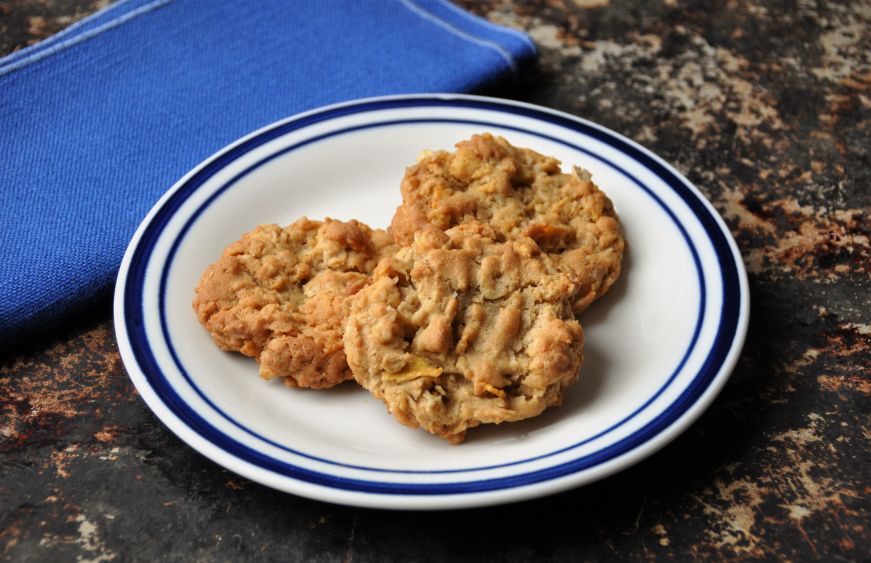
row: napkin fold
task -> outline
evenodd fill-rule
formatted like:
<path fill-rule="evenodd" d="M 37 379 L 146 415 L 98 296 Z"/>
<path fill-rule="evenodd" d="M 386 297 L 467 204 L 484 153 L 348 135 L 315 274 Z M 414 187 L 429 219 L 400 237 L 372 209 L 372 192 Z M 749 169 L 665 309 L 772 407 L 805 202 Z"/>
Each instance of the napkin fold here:
<path fill-rule="evenodd" d="M 111 287 L 127 243 L 150 207 L 174 182 L 203 159 L 244 134 L 292 114 L 326 104 L 373 95 L 424 92 L 468 92 L 511 75 L 536 56 L 535 47 L 526 35 L 481 20 L 442 0 L 260 0 L 256 2 L 173 0 L 122 0 L 42 42 L 0 59 L 0 286 L 0 349 L 7 348 L 83 308 Z"/>

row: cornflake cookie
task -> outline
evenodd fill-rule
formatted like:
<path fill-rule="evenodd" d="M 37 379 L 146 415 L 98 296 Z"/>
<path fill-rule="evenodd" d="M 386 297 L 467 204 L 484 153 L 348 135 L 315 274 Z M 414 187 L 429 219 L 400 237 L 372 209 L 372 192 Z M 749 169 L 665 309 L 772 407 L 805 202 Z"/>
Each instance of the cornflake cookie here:
<path fill-rule="evenodd" d="M 206 269 L 197 288 L 193 306 L 199 319 L 221 349 L 238 352 L 258 359 L 262 378 L 282 377 L 289 387 L 327 388 L 352 378 L 342 347 L 342 323 L 349 307 L 349 299 L 370 281 L 370 275 L 381 257 L 390 253 L 392 241 L 385 231 L 372 229 L 354 220 L 347 222 L 328 219 L 322 222 L 303 218 L 285 228 L 274 225 L 261 225 L 225 249 L 221 258 Z"/>
<path fill-rule="evenodd" d="M 621 227 L 611 202 L 592 181 L 589 173 L 576 167 L 571 174 L 561 172 L 559 161 L 525 148 L 516 148 L 500 137 L 482 133 L 457 144 L 455 152 L 438 151 L 424 153 L 416 164 L 408 168 L 401 184 L 403 203 L 397 210 L 389 230 L 398 244 L 408 245 L 423 225 L 430 224 L 444 230 L 469 221 L 477 221 L 491 225 L 507 238 L 531 237 L 554 260 L 558 269 L 567 274 L 574 285 L 573 310 L 580 312 L 609 289 L 619 276 L 624 246 Z"/>
<path fill-rule="evenodd" d="M 383 261 L 374 272 L 372 283 L 354 297 L 344 333 L 345 350 L 356 380 L 384 403 L 399 422 L 411 427 L 420 427 L 455 444 L 464 441 L 466 430 L 481 424 L 520 420 L 538 415 L 548 406 L 560 404 L 566 387 L 576 381 L 582 360 L 583 332 L 572 311 L 570 299 L 573 287 L 566 274 L 558 272 L 551 259 L 528 237 L 498 243 L 491 227 L 469 222 L 444 232 L 430 226 L 419 233 L 411 246 L 399 249 L 393 259 Z"/>

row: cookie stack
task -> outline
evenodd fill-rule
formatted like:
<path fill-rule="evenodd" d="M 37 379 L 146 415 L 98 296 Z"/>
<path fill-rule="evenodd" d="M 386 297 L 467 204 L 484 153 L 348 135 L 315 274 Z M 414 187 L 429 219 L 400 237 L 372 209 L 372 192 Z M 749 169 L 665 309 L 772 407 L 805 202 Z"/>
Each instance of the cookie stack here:
<path fill-rule="evenodd" d="M 510 144 L 503 138 L 481 133 L 457 144 L 455 152 L 428 152 L 407 169 L 401 185 L 403 200 L 386 232 L 356 222 L 300 220 L 287 227 L 261 225 L 230 246 L 203 274 L 192 306 L 220 348 L 256 357 L 263 378 L 282 377 L 290 387 L 327 388 L 352 378 L 383 402 L 398 421 L 459 444 L 469 429 L 480 424 L 529 419 L 561 401 L 566 388 L 577 380 L 583 356 L 583 331 L 575 316 L 608 290 L 619 276 L 624 246 L 620 225 L 611 203 L 581 168 L 563 174 L 558 160 Z"/>

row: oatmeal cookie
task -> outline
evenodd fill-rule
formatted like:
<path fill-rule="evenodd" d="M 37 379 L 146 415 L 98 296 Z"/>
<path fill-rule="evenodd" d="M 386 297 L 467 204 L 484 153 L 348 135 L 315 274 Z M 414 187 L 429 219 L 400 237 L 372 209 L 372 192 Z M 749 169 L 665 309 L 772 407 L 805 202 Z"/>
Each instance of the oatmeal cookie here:
<path fill-rule="evenodd" d="M 225 249 L 221 258 L 206 269 L 197 288 L 193 306 L 198 318 L 220 348 L 258 358 L 261 376 L 267 379 L 280 376 L 291 387 L 327 388 L 352 378 L 342 346 L 342 323 L 349 307 L 349 299 L 369 282 L 371 273 L 382 256 L 390 253 L 391 238 L 382 230 L 374 230 L 354 220 L 347 222 L 328 219 L 322 222 L 303 218 L 285 228 L 274 225 L 261 225 Z"/>
<path fill-rule="evenodd" d="M 419 232 L 411 246 L 399 249 L 393 258 L 382 261 L 374 273 L 372 283 L 354 296 L 344 332 L 344 347 L 356 380 L 384 403 L 399 422 L 411 427 L 420 427 L 455 444 L 464 441 L 466 430 L 481 424 L 520 420 L 538 415 L 549 406 L 561 403 L 565 388 L 577 380 L 582 358 L 583 332 L 572 311 L 570 299 L 573 287 L 567 275 L 558 271 L 552 261 L 528 236 L 496 243 L 493 228 L 477 223 L 466 223 L 444 232 L 430 225 Z"/>
<path fill-rule="evenodd" d="M 482 133 L 459 143 L 453 153 L 442 151 L 424 153 L 417 163 L 407 169 L 401 187 L 403 202 L 396 212 L 389 231 L 399 245 L 408 245 L 423 225 L 430 224 L 444 230 L 469 221 L 489 223 L 507 238 L 531 237 L 554 260 L 559 270 L 567 274 L 574 285 L 573 308 L 579 313 L 609 289 L 619 276 L 624 246 L 621 227 L 611 201 L 591 180 L 590 174 L 576 166 L 571 174 L 561 172 L 559 161 L 528 149 L 514 147 L 503 138 Z"/>

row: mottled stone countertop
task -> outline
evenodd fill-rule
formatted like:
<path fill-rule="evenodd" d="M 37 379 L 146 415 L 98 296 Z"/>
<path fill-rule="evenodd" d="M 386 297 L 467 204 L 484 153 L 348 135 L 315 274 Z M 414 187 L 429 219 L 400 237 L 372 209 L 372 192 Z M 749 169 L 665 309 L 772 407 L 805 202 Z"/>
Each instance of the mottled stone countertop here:
<path fill-rule="evenodd" d="M 700 188 L 726 220 L 739 245 L 749 273 L 753 307 L 746 346 L 730 382 L 703 417 L 671 445 L 631 469 L 597 483 L 549 498 L 492 509 L 413 514 L 347 508 L 280 494 L 232 474 L 199 455 L 165 428 L 137 396 L 118 357 L 107 298 L 90 313 L 0 359 L 0 553 L 9 560 L 45 561 L 302 559 L 355 561 L 473 559 L 518 560 L 763 559 L 867 561 L 871 556 L 871 425 L 871 216 L 871 3 L 816 0 L 580 0 L 462 1 L 463 6 L 491 20 L 527 31 L 540 47 L 540 62 L 517 83 L 487 93 L 541 104 L 592 119 L 645 145 L 669 161 Z M 109 3 L 105 0 L 0 0 L 0 55 L 37 41 Z"/>

